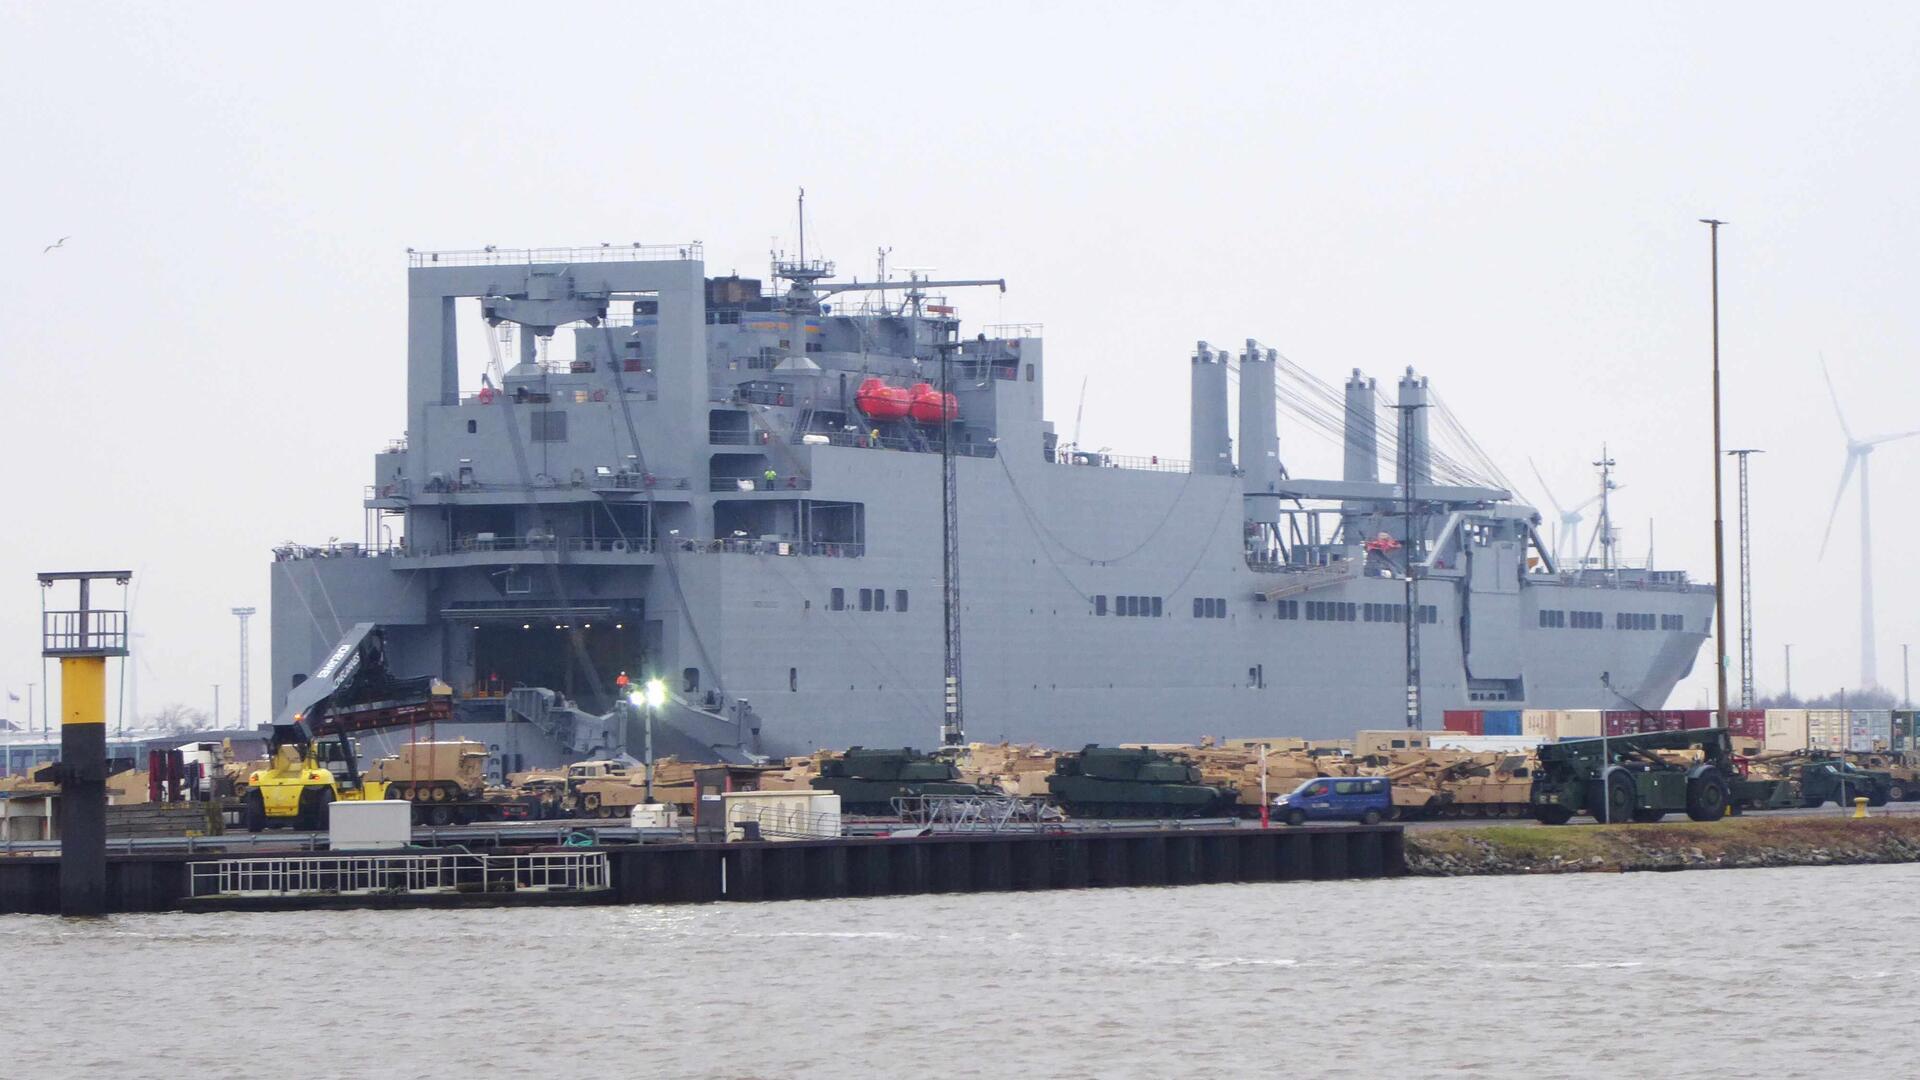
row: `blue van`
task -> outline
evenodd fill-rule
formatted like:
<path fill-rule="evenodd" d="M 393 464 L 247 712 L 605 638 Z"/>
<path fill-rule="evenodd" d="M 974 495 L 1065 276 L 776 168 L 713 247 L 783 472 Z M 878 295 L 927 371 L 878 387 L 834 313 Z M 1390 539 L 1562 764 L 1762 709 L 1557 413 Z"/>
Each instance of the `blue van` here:
<path fill-rule="evenodd" d="M 1350 820 L 1372 825 L 1392 816 L 1391 781 L 1383 777 L 1322 777 L 1305 781 L 1292 792 L 1275 798 L 1273 814 L 1288 825 L 1300 825 L 1312 820 Z"/>

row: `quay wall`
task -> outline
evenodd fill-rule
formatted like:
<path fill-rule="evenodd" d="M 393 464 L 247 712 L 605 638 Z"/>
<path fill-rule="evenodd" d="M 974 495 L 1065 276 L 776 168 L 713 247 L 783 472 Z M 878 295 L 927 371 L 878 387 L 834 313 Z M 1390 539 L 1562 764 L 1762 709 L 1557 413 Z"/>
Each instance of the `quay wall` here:
<path fill-rule="evenodd" d="M 1234 828 L 935 835 L 903 838 L 847 838 L 811 841 L 727 843 L 669 843 L 606 847 L 612 887 L 604 892 L 544 894 L 546 902 L 580 904 L 737 902 L 897 895 L 1397 877 L 1406 873 L 1405 834 L 1399 825 L 1258 830 Z M 108 857 L 108 912 L 153 912 L 214 907 L 188 897 L 191 864 L 211 858 L 203 853 L 136 853 Z M 523 892 L 266 898 L 217 906 L 239 908 L 468 906 L 541 903 L 543 894 Z M 54 914 L 58 911 L 58 856 L 0 857 L 0 913 Z M 271 855 L 248 849 L 235 857 Z"/>

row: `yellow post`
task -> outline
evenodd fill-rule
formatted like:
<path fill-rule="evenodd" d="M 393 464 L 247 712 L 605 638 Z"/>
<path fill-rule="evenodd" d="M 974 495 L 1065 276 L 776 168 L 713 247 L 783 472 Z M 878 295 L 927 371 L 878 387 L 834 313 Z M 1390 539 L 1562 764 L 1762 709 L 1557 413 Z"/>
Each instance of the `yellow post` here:
<path fill-rule="evenodd" d="M 1865 797 L 1856 797 L 1854 800 L 1855 808 L 1852 817 L 1856 819 L 1864 819 L 1868 817 L 1867 808 L 1869 800 Z"/>
<path fill-rule="evenodd" d="M 62 725 L 104 724 L 106 705 L 106 668 L 105 657 L 61 657 Z"/>

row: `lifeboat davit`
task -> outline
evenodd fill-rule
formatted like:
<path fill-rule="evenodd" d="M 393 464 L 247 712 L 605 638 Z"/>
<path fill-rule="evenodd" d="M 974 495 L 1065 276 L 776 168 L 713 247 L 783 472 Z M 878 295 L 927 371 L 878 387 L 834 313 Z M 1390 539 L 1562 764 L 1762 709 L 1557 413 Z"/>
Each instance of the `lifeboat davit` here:
<path fill-rule="evenodd" d="M 896 421 L 907 418 L 912 407 L 912 395 L 908 390 L 889 386 L 880 378 L 871 377 L 862 381 L 855 394 L 855 406 L 861 413 L 874 420 Z"/>
<path fill-rule="evenodd" d="M 910 415 L 914 421 L 924 424 L 935 424 L 954 421 L 958 415 L 957 399 L 951 394 L 942 394 L 926 382 L 914 384 L 910 392 L 911 396 Z"/>

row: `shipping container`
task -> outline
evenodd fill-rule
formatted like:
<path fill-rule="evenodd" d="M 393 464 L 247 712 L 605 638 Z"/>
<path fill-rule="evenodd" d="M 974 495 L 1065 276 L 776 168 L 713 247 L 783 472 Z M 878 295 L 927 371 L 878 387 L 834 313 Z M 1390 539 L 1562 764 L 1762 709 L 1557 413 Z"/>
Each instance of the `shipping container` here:
<path fill-rule="evenodd" d="M 1599 737 L 1604 731 L 1603 710 L 1591 709 L 1563 710 L 1559 712 L 1557 737 L 1561 739 L 1591 737 Z"/>
<path fill-rule="evenodd" d="M 1847 746 L 1850 733 L 1850 721 L 1846 710 L 1828 709 L 1807 710 L 1807 748 L 1821 750 L 1841 750 Z"/>
<path fill-rule="evenodd" d="M 1518 736 L 1522 734 L 1521 725 L 1521 714 L 1519 710 L 1485 710 L 1483 714 L 1482 729 L 1481 733 L 1488 736 Z"/>
<path fill-rule="evenodd" d="M 1522 712 L 1521 730 L 1523 735 L 1540 738 L 1548 741 L 1558 738 L 1560 710 L 1536 709 L 1529 709 Z"/>
<path fill-rule="evenodd" d="M 1446 749 L 1476 752 L 1525 753 L 1536 749 L 1544 739 L 1521 735 L 1507 736 L 1473 735 L 1449 731 L 1431 733 L 1429 744 L 1432 749 Z"/>
<path fill-rule="evenodd" d="M 1915 749 L 1916 712 L 1912 710 L 1894 710 L 1892 714 L 1892 738 L 1891 749 L 1898 751 L 1910 751 Z"/>
<path fill-rule="evenodd" d="M 1739 737 L 1764 740 L 1766 733 L 1765 710 L 1755 709 L 1729 710 L 1727 727 L 1732 735 Z"/>
<path fill-rule="evenodd" d="M 1443 715 L 1444 730 L 1477 736 L 1484 734 L 1484 714 L 1482 710 L 1446 710 Z"/>
<path fill-rule="evenodd" d="M 1794 752 L 1809 749 L 1809 732 L 1808 709 L 1767 709 L 1764 714 L 1764 744 L 1766 750 L 1774 752 Z"/>
<path fill-rule="evenodd" d="M 1887 749 L 1891 743 L 1891 723 L 1892 715 L 1890 710 L 1851 710 L 1848 725 L 1849 737 L 1848 748 L 1855 752 L 1868 752 Z"/>

